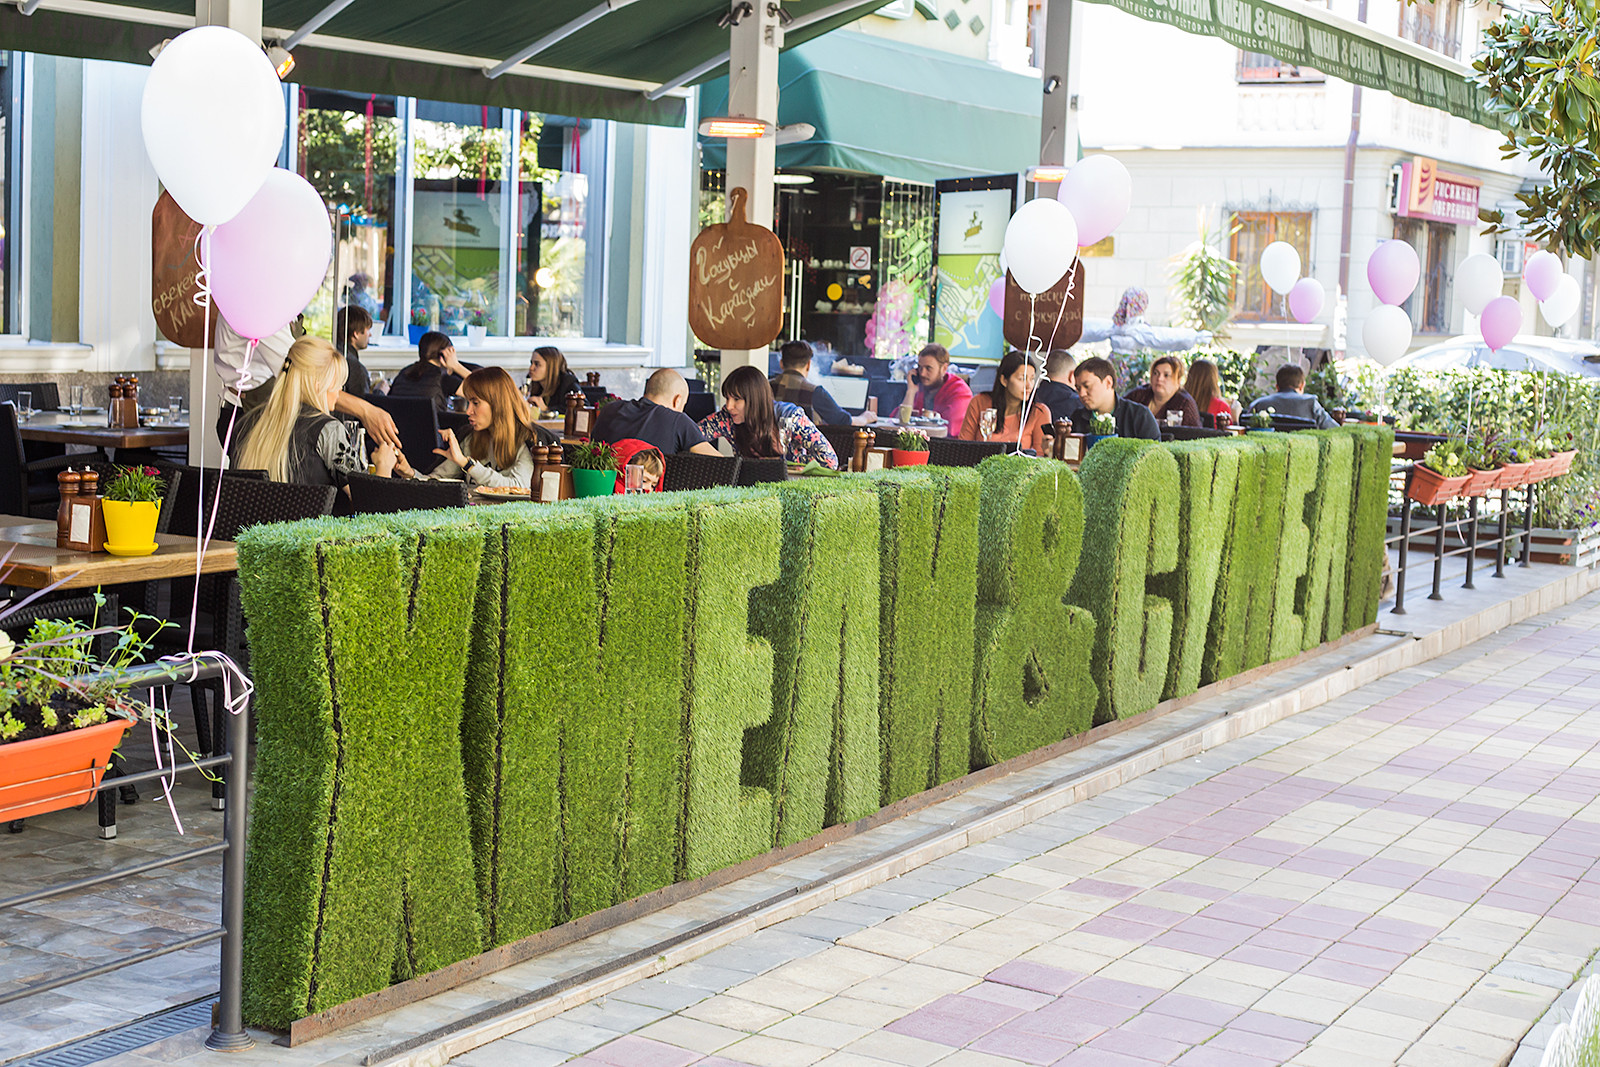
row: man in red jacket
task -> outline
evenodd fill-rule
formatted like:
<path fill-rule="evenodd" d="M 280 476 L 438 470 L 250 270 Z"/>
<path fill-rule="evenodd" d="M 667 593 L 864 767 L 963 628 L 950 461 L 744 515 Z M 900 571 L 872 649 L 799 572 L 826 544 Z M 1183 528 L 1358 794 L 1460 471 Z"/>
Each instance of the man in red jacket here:
<path fill-rule="evenodd" d="M 902 413 L 908 408 L 936 412 L 946 420 L 952 436 L 959 430 L 972 397 L 968 384 L 958 376 L 949 373 L 950 354 L 942 345 L 930 344 L 919 351 L 916 368 L 911 372 L 906 394 L 900 405 Z"/>

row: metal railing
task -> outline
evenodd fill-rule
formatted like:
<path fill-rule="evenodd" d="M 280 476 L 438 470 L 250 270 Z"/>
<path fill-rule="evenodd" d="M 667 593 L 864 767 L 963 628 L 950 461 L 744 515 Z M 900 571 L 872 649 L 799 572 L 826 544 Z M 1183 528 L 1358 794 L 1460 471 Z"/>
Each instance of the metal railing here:
<path fill-rule="evenodd" d="M 1427 558 L 1433 563 L 1432 587 L 1428 600 L 1442 600 L 1441 586 L 1444 559 L 1460 555 L 1466 556 L 1463 589 L 1474 589 L 1474 567 L 1479 552 L 1491 546 L 1494 550 L 1494 577 L 1503 579 L 1507 556 L 1507 545 L 1521 543 L 1517 566 L 1530 566 L 1536 482 L 1520 488 L 1524 498 L 1520 517 L 1512 509 L 1510 488 L 1500 488 L 1500 507 L 1493 536 L 1483 538 L 1479 513 L 1480 496 L 1468 496 L 1466 514 L 1450 519 L 1446 508 L 1457 500 L 1445 501 L 1433 505 L 1434 523 L 1417 529 L 1413 524 L 1413 512 L 1430 507 L 1418 504 L 1409 497 L 1414 467 L 1410 464 L 1392 467 L 1392 474 L 1403 474 L 1401 497 L 1402 508 L 1399 534 L 1385 538 L 1387 547 L 1399 546 L 1393 614 L 1403 615 L 1412 543 L 1415 538 L 1433 536 L 1433 550 Z M 1446 549 L 1446 533 L 1454 535 L 1464 543 L 1455 549 Z M 1508 517 L 1513 520 L 1508 532 Z"/>
<path fill-rule="evenodd" d="M 181 763 L 168 768 L 117 777 L 103 776 L 94 793 L 218 766 L 223 769 L 226 792 L 222 842 L 189 849 L 183 852 L 1 900 L 0 910 L 64 896 L 201 857 L 222 854 L 221 924 L 213 929 L 101 965 L 26 985 L 0 994 L 0 1006 L 174 953 L 220 941 L 220 997 L 207 1047 L 219 1051 L 242 1051 L 254 1047 L 254 1040 L 243 1030 L 241 1001 L 243 902 L 246 821 L 248 705 L 228 718 L 226 753 Z M 213 680 L 222 677 L 227 665 L 223 658 L 201 654 L 191 662 L 150 664 L 104 679 L 120 689 L 140 689 Z M 90 791 L 80 785 L 66 795 L 76 797 Z M 83 770 L 50 777 L 83 777 Z"/>

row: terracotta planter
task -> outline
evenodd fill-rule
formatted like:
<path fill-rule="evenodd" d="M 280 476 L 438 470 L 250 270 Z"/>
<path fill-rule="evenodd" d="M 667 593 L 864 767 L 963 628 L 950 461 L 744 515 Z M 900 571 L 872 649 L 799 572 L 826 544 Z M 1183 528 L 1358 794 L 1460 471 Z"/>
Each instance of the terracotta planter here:
<path fill-rule="evenodd" d="M 928 463 L 930 453 L 926 451 L 913 451 L 896 448 L 892 450 L 893 467 L 924 465 Z"/>
<path fill-rule="evenodd" d="M 1482 496 L 1499 488 L 1502 483 L 1503 474 L 1501 468 L 1493 468 L 1486 470 L 1470 468 L 1466 483 L 1459 492 L 1461 496 Z"/>
<path fill-rule="evenodd" d="M 1520 463 L 1507 463 L 1500 469 L 1502 475 L 1499 488 L 1517 488 L 1527 484 L 1529 472 L 1533 464 L 1529 461 Z"/>
<path fill-rule="evenodd" d="M 156 549 L 155 536 L 160 505 L 156 502 L 130 502 L 105 499 L 101 503 L 106 526 L 106 550 L 116 555 L 131 556 L 152 554 Z"/>
<path fill-rule="evenodd" d="M 573 469 L 571 473 L 573 478 L 574 496 L 579 497 L 609 496 L 614 494 L 618 473 L 614 470 L 595 470 Z"/>
<path fill-rule="evenodd" d="M 1527 475 L 1527 482 L 1531 484 L 1544 480 L 1552 475 L 1554 460 L 1550 456 L 1530 461 L 1530 468 Z"/>
<path fill-rule="evenodd" d="M 1569 450 L 1555 453 L 1551 456 L 1549 461 L 1551 465 L 1547 477 L 1555 477 L 1569 473 L 1577 450 Z"/>
<path fill-rule="evenodd" d="M 0 821 L 10 821 L 84 804 L 92 799 L 112 753 L 132 723 L 128 719 L 114 718 L 105 723 L 27 741 L 0 744 Z"/>
<path fill-rule="evenodd" d="M 1465 475 L 1448 478 L 1421 464 L 1413 466 L 1413 473 L 1408 489 L 1408 495 L 1411 500 L 1424 505 L 1433 505 L 1452 499 L 1458 495 L 1467 482 L 1469 476 Z"/>

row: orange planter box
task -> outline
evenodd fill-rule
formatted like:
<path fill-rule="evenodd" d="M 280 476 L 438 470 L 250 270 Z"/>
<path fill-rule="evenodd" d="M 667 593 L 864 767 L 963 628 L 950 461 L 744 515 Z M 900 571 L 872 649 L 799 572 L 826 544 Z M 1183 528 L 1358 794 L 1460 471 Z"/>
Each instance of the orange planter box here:
<path fill-rule="evenodd" d="M 93 798 L 113 752 L 132 723 L 127 719 L 113 718 L 108 722 L 26 741 L 0 744 L 0 821 L 10 821 L 84 804 Z"/>
<path fill-rule="evenodd" d="M 1413 474 L 1407 494 L 1411 500 L 1424 505 L 1433 505 L 1455 498 L 1466 484 L 1469 476 L 1446 477 L 1418 463 L 1413 468 Z"/>
<path fill-rule="evenodd" d="M 1501 468 L 1494 468 L 1487 470 L 1469 468 L 1469 474 L 1466 483 L 1459 492 L 1463 496 L 1482 496 L 1499 488 L 1503 480 L 1503 472 Z"/>

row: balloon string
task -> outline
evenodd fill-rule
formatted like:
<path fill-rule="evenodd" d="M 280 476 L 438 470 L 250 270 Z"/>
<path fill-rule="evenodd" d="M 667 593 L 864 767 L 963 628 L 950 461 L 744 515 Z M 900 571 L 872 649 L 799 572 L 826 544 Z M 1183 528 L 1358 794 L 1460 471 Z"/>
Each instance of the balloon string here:
<path fill-rule="evenodd" d="M 203 310 L 203 327 L 201 373 L 201 388 L 198 397 L 191 397 L 191 441 L 198 441 L 198 462 L 193 465 L 204 472 L 205 438 L 204 415 L 208 393 L 208 365 L 210 360 L 212 295 L 209 285 L 209 266 L 212 226 L 204 226 L 196 237 L 195 252 L 198 267 L 194 302 Z M 198 623 L 198 598 L 205 546 L 204 538 L 196 541 L 195 556 L 195 578 L 186 650 L 192 654 Z M 205 506 L 202 475 L 201 484 L 197 493 L 197 532 L 205 527 Z M 202 423 L 194 428 L 193 423 L 197 415 Z"/>

